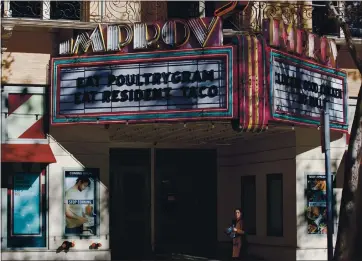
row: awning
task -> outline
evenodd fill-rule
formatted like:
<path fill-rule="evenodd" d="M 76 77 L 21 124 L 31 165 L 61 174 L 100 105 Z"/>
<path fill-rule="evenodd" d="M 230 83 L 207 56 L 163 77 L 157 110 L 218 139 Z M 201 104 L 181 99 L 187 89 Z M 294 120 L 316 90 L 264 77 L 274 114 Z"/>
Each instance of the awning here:
<path fill-rule="evenodd" d="M 1 162 L 8 162 L 31 163 L 55 163 L 56 160 L 50 147 L 48 144 L 1 144 Z"/>

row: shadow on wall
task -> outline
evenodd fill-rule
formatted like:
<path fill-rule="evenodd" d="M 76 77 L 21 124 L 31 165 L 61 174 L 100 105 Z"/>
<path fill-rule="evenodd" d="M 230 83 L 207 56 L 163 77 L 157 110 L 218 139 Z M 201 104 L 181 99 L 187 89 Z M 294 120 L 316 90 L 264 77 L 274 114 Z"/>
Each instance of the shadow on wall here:
<path fill-rule="evenodd" d="M 322 154 L 320 144 L 321 144 L 320 131 L 314 129 L 310 129 L 303 133 L 299 133 L 299 137 L 297 149 L 297 154 L 301 157 L 297 163 L 297 190 L 300 186 L 300 190 L 297 194 L 297 231 L 296 235 L 298 244 L 297 248 L 302 250 L 296 255 L 300 259 L 311 259 L 311 255 L 316 255 L 315 258 L 319 259 L 325 256 L 323 250 L 327 248 L 326 240 L 326 207 L 314 205 L 314 203 L 308 204 L 308 202 L 313 202 L 324 201 L 326 198 L 325 192 L 321 192 L 325 189 L 325 179 L 320 179 L 311 177 L 307 180 L 307 175 L 325 175 L 325 167 L 324 154 Z M 337 227 L 341 190 L 343 186 L 345 148 L 345 141 L 342 133 L 330 132 L 331 146 L 331 171 L 334 175 L 333 186 L 334 190 L 333 195 L 334 237 L 337 233 Z M 316 249 L 317 253 L 306 251 Z M 321 237 L 320 233 L 325 234 Z M 303 193 L 303 199 L 300 197 Z"/>
<path fill-rule="evenodd" d="M 24 260 L 49 258 L 56 260 L 64 260 L 64 253 L 56 254 L 56 250 L 67 237 L 63 237 L 64 226 L 63 195 L 64 191 L 63 189 L 64 185 L 62 167 L 99 167 L 97 166 L 89 166 L 80 162 L 75 158 L 65 149 L 61 146 L 62 156 L 67 155 L 65 160 L 55 154 L 58 163 L 50 164 L 49 170 L 53 167 L 54 173 L 51 170 L 48 174 L 47 172 L 49 185 L 48 195 L 49 195 L 45 210 L 49 218 L 49 222 L 47 232 L 48 239 L 47 240 L 50 251 L 55 251 L 52 253 L 47 253 L 44 257 L 36 256 L 40 253 L 34 253 L 34 254 L 24 251 L 19 252 L 17 251 L 13 252 L 5 251 L 6 259 L 13 260 Z M 100 239 L 96 241 L 102 241 L 102 248 L 99 250 L 107 250 L 109 238 L 108 233 L 109 226 L 108 217 L 108 189 L 101 181 L 100 184 L 99 215 L 99 219 L 102 223 L 100 227 Z M 46 168 L 45 164 L 39 168 L 39 164 L 27 163 L 26 164 L 2 163 L 2 170 L 6 173 L 29 171 L 30 172 L 39 171 Z M 89 246 L 93 243 L 94 239 L 81 238 L 79 237 L 71 240 L 76 242 L 76 246 L 70 252 L 75 251 L 76 252 L 80 250 L 89 251 Z M 2 189 L 11 189 L 6 175 L 2 175 Z M 54 150 L 56 142 L 50 138 L 53 144 L 52 148 L 54 153 L 59 155 L 59 147 Z M 36 151 L 30 151 L 26 157 L 32 158 L 36 155 Z M 2 204 L 2 213 L 6 213 L 7 209 L 7 204 Z M 99 259 L 104 260 L 103 251 L 101 251 Z M 78 253 L 74 258 L 76 259 L 82 255 Z M 14 153 L 11 150 L 7 153 Z"/>
<path fill-rule="evenodd" d="M 89 246 L 93 243 L 94 239 L 90 239 L 85 236 L 74 238 L 63 236 L 64 227 L 63 226 L 65 217 L 64 216 L 63 205 L 64 185 L 64 173 L 63 168 L 100 168 L 99 199 L 99 222 L 101 222 L 99 229 L 100 237 L 99 241 L 102 245 L 102 249 L 107 250 L 109 245 L 109 191 L 107 186 L 108 182 L 108 158 L 107 161 L 107 166 L 105 167 L 96 159 L 98 156 L 91 153 L 93 147 L 96 151 L 98 147 L 91 143 L 87 143 L 77 142 L 76 134 L 72 135 L 71 126 L 67 127 L 67 131 L 71 136 L 57 134 L 60 138 L 68 140 L 68 142 L 57 142 L 54 137 L 50 135 L 50 145 L 57 161 L 58 162 L 50 165 L 49 182 L 49 187 L 51 192 L 49 196 L 49 204 L 51 204 L 51 209 L 49 213 L 52 218 L 57 219 L 52 221 L 53 225 L 50 231 L 50 237 L 54 237 L 58 238 L 50 243 L 50 249 L 57 250 L 64 240 L 68 239 L 75 242 L 75 246 L 69 251 L 78 250 L 89 250 Z M 73 137 L 73 141 L 69 142 L 68 137 Z M 62 128 L 57 131 L 64 132 Z M 58 213 L 63 213 L 60 215 L 56 214 Z M 105 178 L 106 184 L 104 183 Z"/>
<path fill-rule="evenodd" d="M 12 74 L 11 65 L 14 63 L 15 59 L 12 55 L 12 53 L 8 53 L 7 55 L 3 56 L 2 62 L 1 65 L 2 72 L 1 77 L 1 82 L 2 84 L 7 83 L 7 82 Z"/>
<path fill-rule="evenodd" d="M 49 123 L 47 114 L 43 115 L 39 114 L 42 110 L 38 104 L 32 104 L 31 102 L 27 102 L 32 93 L 29 93 L 29 88 L 28 90 L 29 85 L 24 84 L 22 87 L 21 93 L 17 93 L 9 94 L 9 96 L 2 97 L 4 105 L 6 109 L 7 113 L 5 114 L 5 118 L 6 124 L 3 125 L 3 134 L 6 141 L 10 138 L 20 138 L 13 133 L 13 137 L 9 137 L 9 127 L 20 126 L 17 124 L 22 124 L 24 120 L 24 117 L 28 117 L 30 116 L 35 117 L 39 117 L 37 116 L 43 117 L 42 122 L 42 127 L 38 134 L 31 134 L 38 136 L 35 138 L 46 138 L 45 133 L 47 133 L 49 129 Z M 16 105 L 10 103 L 9 98 L 10 100 L 10 95 L 14 95 L 15 99 L 15 104 L 20 103 L 22 104 L 21 108 L 26 108 L 26 111 L 22 111 L 20 114 L 15 111 L 18 109 Z M 43 106 L 46 112 L 48 107 L 46 103 L 48 100 L 43 98 Z M 47 97 L 47 91 L 46 89 L 43 97 Z M 10 71 L 10 65 L 6 65 L 9 69 Z M 12 115 L 10 120 L 9 114 L 13 114 Z M 1 111 L 2 115 L 5 111 Z M 3 78 L 7 76 L 2 75 Z M 11 85 L 7 85 L 10 87 L 11 91 Z M 42 86 L 38 88 L 43 88 Z"/>

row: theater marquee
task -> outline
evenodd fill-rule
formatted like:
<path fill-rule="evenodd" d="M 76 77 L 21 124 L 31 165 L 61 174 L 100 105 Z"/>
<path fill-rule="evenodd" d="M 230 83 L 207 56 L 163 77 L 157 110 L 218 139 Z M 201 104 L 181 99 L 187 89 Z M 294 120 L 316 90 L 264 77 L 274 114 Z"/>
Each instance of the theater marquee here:
<path fill-rule="evenodd" d="M 215 47 L 200 49 L 111 55 L 58 58 L 52 60 L 52 124 L 91 123 L 165 121 L 175 120 L 228 119 L 235 117 L 233 102 L 236 102 L 236 83 L 235 85 L 233 47 Z"/>
<path fill-rule="evenodd" d="M 270 93 L 271 115 L 273 120 L 292 122 L 307 125 L 319 125 L 324 103 L 329 100 L 330 108 L 330 112 L 331 128 L 339 130 L 347 130 L 347 100 L 346 75 L 344 72 L 330 68 L 283 53 L 272 51 L 270 53 Z"/>

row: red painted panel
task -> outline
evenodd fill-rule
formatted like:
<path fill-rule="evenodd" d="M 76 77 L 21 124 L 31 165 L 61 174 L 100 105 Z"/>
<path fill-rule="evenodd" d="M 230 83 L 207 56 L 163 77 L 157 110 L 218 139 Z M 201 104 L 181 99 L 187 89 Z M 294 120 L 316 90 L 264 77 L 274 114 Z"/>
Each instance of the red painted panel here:
<path fill-rule="evenodd" d="M 12 94 L 10 93 L 8 96 L 8 113 L 9 115 L 12 113 L 28 100 L 32 95 L 33 94 L 18 94 L 20 93 Z"/>
<path fill-rule="evenodd" d="M 45 137 L 44 128 L 44 124 L 43 117 L 41 117 L 38 121 L 23 133 L 19 138 L 36 139 L 44 139 Z"/>

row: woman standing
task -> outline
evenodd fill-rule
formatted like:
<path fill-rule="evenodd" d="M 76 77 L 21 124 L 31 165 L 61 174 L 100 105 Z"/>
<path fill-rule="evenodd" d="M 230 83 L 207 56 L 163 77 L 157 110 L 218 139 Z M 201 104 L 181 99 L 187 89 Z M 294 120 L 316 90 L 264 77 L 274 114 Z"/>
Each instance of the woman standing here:
<path fill-rule="evenodd" d="M 233 231 L 235 232 L 235 236 L 233 239 L 233 245 L 232 258 L 235 259 L 239 259 L 241 255 L 241 251 L 243 242 L 242 237 L 244 234 L 243 222 L 242 218 L 242 214 L 240 209 L 235 209 L 234 214 L 235 214 L 235 218 L 233 221 Z"/>

